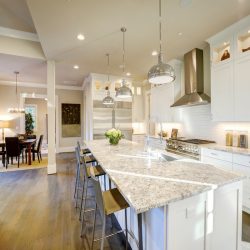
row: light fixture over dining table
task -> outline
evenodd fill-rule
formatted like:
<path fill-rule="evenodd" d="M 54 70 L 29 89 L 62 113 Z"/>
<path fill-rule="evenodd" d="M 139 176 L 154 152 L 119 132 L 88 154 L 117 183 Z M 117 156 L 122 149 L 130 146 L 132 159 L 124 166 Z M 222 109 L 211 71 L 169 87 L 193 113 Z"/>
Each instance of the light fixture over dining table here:
<path fill-rule="evenodd" d="M 15 74 L 16 86 L 15 94 L 16 96 L 16 104 L 17 106 L 13 108 L 12 107 L 8 109 L 8 113 L 19 114 L 23 114 L 25 113 L 25 109 L 19 107 L 18 98 L 18 91 L 17 82 L 17 78 L 19 74 L 19 73 L 20 72 L 16 71 L 13 73 Z"/>

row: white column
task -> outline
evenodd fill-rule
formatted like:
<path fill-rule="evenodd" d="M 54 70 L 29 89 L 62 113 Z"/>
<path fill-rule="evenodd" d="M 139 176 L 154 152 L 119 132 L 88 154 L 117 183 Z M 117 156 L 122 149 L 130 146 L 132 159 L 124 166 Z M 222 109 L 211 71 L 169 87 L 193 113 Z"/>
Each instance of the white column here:
<path fill-rule="evenodd" d="M 48 100 L 47 102 L 48 122 L 48 166 L 47 170 L 48 174 L 55 174 L 56 172 L 56 140 L 55 142 L 56 135 L 55 128 L 56 130 L 55 118 L 56 114 L 55 97 L 55 62 L 53 61 L 47 61 L 47 96 Z"/>

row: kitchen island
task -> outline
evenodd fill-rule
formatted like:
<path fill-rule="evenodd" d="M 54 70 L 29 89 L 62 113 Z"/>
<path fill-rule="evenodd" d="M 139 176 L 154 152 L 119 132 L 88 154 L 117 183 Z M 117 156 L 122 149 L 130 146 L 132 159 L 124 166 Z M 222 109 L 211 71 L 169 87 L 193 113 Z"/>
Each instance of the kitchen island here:
<path fill-rule="evenodd" d="M 242 182 L 243 176 L 219 169 L 211 165 L 198 162 L 188 162 L 175 160 L 166 153 L 164 157 L 160 151 L 153 151 L 146 146 L 129 141 L 123 140 L 116 146 L 110 145 L 107 140 L 96 140 L 85 142 L 107 174 L 113 185 L 117 187 L 130 205 L 128 226 L 130 231 L 134 234 L 139 242 L 139 249 L 193 250 L 200 249 L 220 250 L 224 249 L 231 250 L 240 249 L 242 220 L 241 216 L 242 196 Z M 120 226 L 124 227 L 124 217 L 122 212 L 115 214 Z M 137 249 L 136 241 L 130 237 L 129 239 L 132 249 Z"/>

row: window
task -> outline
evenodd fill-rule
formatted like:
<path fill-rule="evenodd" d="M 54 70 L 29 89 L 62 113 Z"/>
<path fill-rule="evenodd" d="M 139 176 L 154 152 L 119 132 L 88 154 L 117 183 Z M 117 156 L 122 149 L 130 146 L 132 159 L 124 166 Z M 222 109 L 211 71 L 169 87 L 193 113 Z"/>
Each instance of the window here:
<path fill-rule="evenodd" d="M 37 105 L 33 104 L 26 104 L 25 107 L 25 111 L 26 113 L 30 113 L 31 114 L 34 121 L 33 126 L 34 124 L 34 131 L 37 131 Z"/>

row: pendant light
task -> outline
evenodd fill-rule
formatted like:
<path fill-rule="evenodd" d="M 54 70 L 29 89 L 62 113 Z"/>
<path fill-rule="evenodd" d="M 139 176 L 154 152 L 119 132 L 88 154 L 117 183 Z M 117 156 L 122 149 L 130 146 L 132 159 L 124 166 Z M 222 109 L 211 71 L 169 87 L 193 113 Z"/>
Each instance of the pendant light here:
<path fill-rule="evenodd" d="M 112 105 L 114 104 L 114 100 L 110 95 L 110 91 L 108 86 L 106 87 L 107 89 L 107 96 L 103 99 L 102 103 L 105 105 Z M 107 54 L 106 53 L 107 58 L 107 62 L 108 74 L 108 83 L 110 82 L 109 67 L 110 63 L 109 65 L 109 56 L 111 55 Z"/>
<path fill-rule="evenodd" d="M 132 92 L 130 88 L 126 86 L 126 82 L 125 78 L 122 79 L 121 87 L 117 89 L 116 93 L 116 97 L 121 98 L 127 98 L 132 97 Z M 126 28 L 124 27 L 122 27 L 121 30 L 123 33 L 123 66 L 122 64 L 123 72 L 123 77 L 124 77 L 125 71 L 125 36 Z"/>
<path fill-rule="evenodd" d="M 159 49 L 158 60 L 158 64 L 152 66 L 148 73 L 148 81 L 153 84 L 160 84 L 169 83 L 175 80 L 175 74 L 174 70 L 171 65 L 167 64 L 163 62 L 162 49 L 162 25 L 161 6 L 161 0 L 159 0 Z"/>
<path fill-rule="evenodd" d="M 18 114 L 24 114 L 25 112 L 26 111 L 22 108 L 19 108 L 18 101 L 17 81 L 17 77 L 19 73 L 18 71 L 13 72 L 15 73 L 16 77 L 16 101 L 17 107 L 13 108 L 9 108 L 8 111 L 9 113 Z"/>

